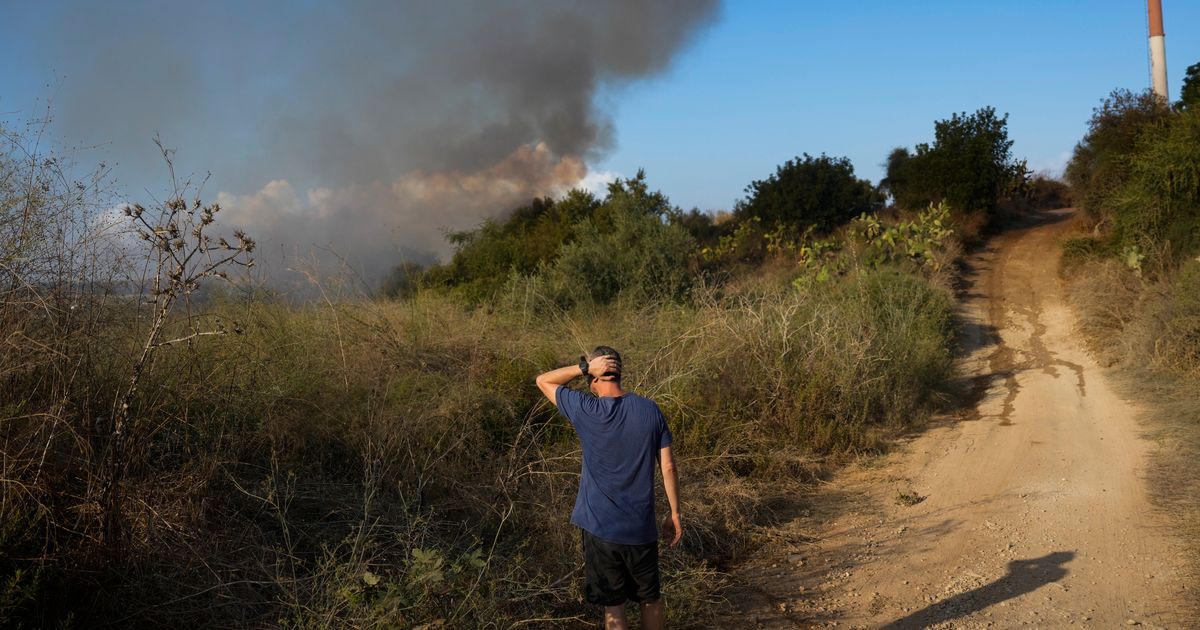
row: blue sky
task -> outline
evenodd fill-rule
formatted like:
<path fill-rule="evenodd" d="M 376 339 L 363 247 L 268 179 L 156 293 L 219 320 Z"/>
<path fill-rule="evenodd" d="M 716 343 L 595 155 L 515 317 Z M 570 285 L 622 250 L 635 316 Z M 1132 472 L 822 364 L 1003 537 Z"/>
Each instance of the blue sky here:
<path fill-rule="evenodd" d="M 932 139 L 933 121 L 988 105 L 1008 114 L 1015 154 L 1037 169 L 1059 169 L 1081 134 L 1093 107 L 1114 88 L 1144 89 L 1149 86 L 1146 4 L 1133 0 L 963 2 L 951 1 L 889 2 L 870 0 L 856 3 L 804 2 L 731 2 L 664 76 L 621 89 L 608 96 L 616 114 L 617 149 L 596 167 L 627 175 L 644 166 L 651 180 L 683 208 L 728 209 L 751 180 L 768 176 L 780 162 L 803 152 L 850 157 L 859 175 L 878 182 L 889 149 Z M 1163 0 L 1171 96 L 1176 99 L 1185 67 L 1200 61 L 1200 3 Z"/>
<path fill-rule="evenodd" d="M 1036 169 L 1058 170 L 1080 136 L 1092 108 L 1113 88 L 1142 89 L 1149 84 L 1144 1 L 1129 0 L 965 2 L 948 0 L 909 2 L 866 0 L 858 3 L 729 1 L 659 76 L 603 90 L 599 100 L 614 119 L 614 146 L 590 164 L 591 170 L 629 175 L 645 167 L 651 182 L 684 208 L 729 209 L 751 180 L 766 177 L 782 161 L 805 152 L 850 157 L 860 175 L 877 182 L 888 150 L 930 140 L 934 120 L 987 105 L 1008 113 L 1015 154 Z M 36 111 L 34 104 L 70 91 L 70 68 L 80 54 L 56 45 L 78 33 L 54 26 L 83 6 L 117 16 L 109 23 L 122 25 L 121 13 L 135 15 L 135 3 L 57 3 L 10 6 L 7 26 L 0 20 L 0 120 L 20 119 Z M 180 102 L 197 107 L 197 115 L 169 132 L 166 140 L 183 146 L 183 158 L 194 171 L 213 171 L 217 189 L 246 195 L 285 173 L 248 177 L 238 162 L 221 163 L 230 152 L 257 161 L 255 123 L 242 114 L 245 107 L 265 108 L 270 93 L 287 87 L 277 76 L 247 78 L 236 98 L 182 94 Z M 245 9 L 212 39 L 172 38 L 170 27 L 150 34 L 158 39 L 144 48 L 150 56 L 167 45 L 212 47 L 211 67 L 191 68 L 199 77 L 238 72 L 238 59 L 247 55 L 264 65 L 277 53 L 255 44 L 257 29 L 289 26 L 265 9 Z M 62 144 L 100 144 L 95 156 L 124 164 L 118 176 L 131 190 L 146 190 L 162 173 L 146 173 L 142 167 L 155 162 L 152 145 L 132 123 L 88 130 L 89 138 L 72 137 L 78 130 L 66 128 Z M 1164 0 L 1170 87 L 1176 96 L 1185 67 L 1200 60 L 1200 3 Z M 142 156 L 109 155 L 135 134 L 146 151 Z M 90 102 L 66 104 L 66 110 L 105 106 L 106 94 L 92 93 Z M 335 5 L 307 2 L 288 6 L 304 12 L 318 7 L 335 14 Z M 147 36 L 143 33 L 113 33 L 110 39 Z M 90 22 L 82 19 L 71 28 L 88 30 Z M 157 71 L 172 73 L 169 57 Z M 305 185 L 292 175 L 301 198 Z"/>

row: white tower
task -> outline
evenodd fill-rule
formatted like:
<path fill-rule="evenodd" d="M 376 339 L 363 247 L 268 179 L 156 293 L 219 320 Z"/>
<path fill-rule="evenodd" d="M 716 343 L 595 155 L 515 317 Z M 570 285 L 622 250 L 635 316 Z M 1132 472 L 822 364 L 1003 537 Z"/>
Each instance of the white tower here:
<path fill-rule="evenodd" d="M 1149 28 L 1149 42 L 1153 91 L 1163 103 L 1169 103 L 1167 78 L 1163 21 L 1161 0 L 1148 0 Z"/>

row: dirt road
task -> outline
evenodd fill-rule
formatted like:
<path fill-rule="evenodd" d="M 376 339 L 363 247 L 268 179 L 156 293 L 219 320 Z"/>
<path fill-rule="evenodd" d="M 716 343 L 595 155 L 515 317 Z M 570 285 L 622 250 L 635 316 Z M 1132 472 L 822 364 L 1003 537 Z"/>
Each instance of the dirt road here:
<path fill-rule="evenodd" d="M 883 460 L 842 472 L 822 494 L 843 497 L 835 523 L 800 517 L 788 525 L 811 540 L 751 570 L 758 593 L 743 602 L 748 627 L 955 628 L 1069 627 L 1200 627 L 1200 620 L 1186 617 L 1182 547 L 1150 502 L 1144 475 L 1154 445 L 1143 438 L 1136 422 L 1137 407 L 1116 395 L 1075 334 L 1058 275 L 1059 238 L 1071 221 L 1068 211 L 1059 211 L 1028 222 L 995 238 L 988 249 L 973 256 L 962 313 L 965 323 L 961 369 L 977 402 L 965 417 L 943 419 Z"/>

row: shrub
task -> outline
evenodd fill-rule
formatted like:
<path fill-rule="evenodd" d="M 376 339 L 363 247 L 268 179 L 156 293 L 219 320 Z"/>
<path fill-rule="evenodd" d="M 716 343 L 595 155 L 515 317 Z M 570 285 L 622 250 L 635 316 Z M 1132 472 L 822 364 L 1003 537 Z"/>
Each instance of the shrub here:
<path fill-rule="evenodd" d="M 865 263 L 873 267 L 911 263 L 918 268 L 927 267 L 934 273 L 939 271 L 949 262 L 940 255 L 946 248 L 953 232 L 950 222 L 950 208 L 943 203 L 922 211 L 914 220 L 897 222 L 889 226 L 874 216 L 862 215 L 851 224 L 850 236 L 860 249 L 860 256 Z"/>
<path fill-rule="evenodd" d="M 681 226 L 701 245 L 711 245 L 717 242 L 724 230 L 722 224 L 717 221 L 718 217 L 694 208 L 688 212 L 674 211 L 670 212 L 670 221 Z"/>
<path fill-rule="evenodd" d="M 553 261 L 559 254 L 563 246 L 573 240 L 577 223 L 592 216 L 600 206 L 600 201 L 586 191 L 574 190 L 558 201 L 548 198 L 535 199 L 528 205 L 515 209 L 506 219 L 489 219 L 475 229 L 452 233 L 448 237 L 456 250 L 449 263 L 429 269 L 420 282 L 434 287 L 450 287 L 470 301 L 476 303 L 490 299 L 507 281 L 511 274 L 526 275 L 534 273 L 542 265 Z"/>
<path fill-rule="evenodd" d="M 908 220 L 901 218 L 886 220 L 874 215 L 862 215 L 850 223 L 839 238 L 819 240 L 808 239 L 791 246 L 796 254 L 800 275 L 793 280 L 793 285 L 799 288 L 825 283 L 858 269 L 897 268 L 911 274 L 920 275 L 941 286 L 948 286 L 949 267 L 961 251 L 947 205 L 941 204 L 929 208 Z"/>
<path fill-rule="evenodd" d="M 78 531 L 91 525 L 101 480 L 95 458 L 63 458 L 62 449 L 92 448 L 93 426 L 71 421 L 99 406 L 111 405 L 111 380 L 92 379 L 92 370 L 107 350 L 104 331 L 113 312 L 99 307 L 119 288 L 120 251 L 108 237 L 111 228 L 103 214 L 112 204 L 105 167 L 85 172 L 64 155 L 48 151 L 41 122 L 14 129 L 0 124 L 0 380 L 0 569 L 0 627 L 47 627 L 59 618 L 52 601 L 58 596 L 59 549 L 83 543 Z"/>
<path fill-rule="evenodd" d="M 828 232 L 862 213 L 876 211 L 882 204 L 882 197 L 869 182 L 855 177 L 853 167 L 848 158 L 833 158 L 823 155 L 815 157 L 805 154 L 777 167 L 776 172 L 764 180 L 755 180 L 746 189 L 747 197 L 736 205 L 735 215 L 739 221 L 757 219 L 770 228 L 783 225 L 795 235 L 810 227 L 820 232 Z"/>
<path fill-rule="evenodd" d="M 695 241 L 684 227 L 667 221 L 671 206 L 662 194 L 649 192 L 643 175 L 639 173 L 637 178 L 613 182 L 604 202 L 593 215 L 576 225 L 572 242 L 563 246 L 554 263 L 544 271 L 553 295 L 564 305 L 580 303 L 604 304 L 621 297 L 636 303 L 650 303 L 683 298 L 692 282 L 687 263 L 696 249 Z"/>
<path fill-rule="evenodd" d="M 532 283 L 541 291 L 550 291 L 561 305 L 579 302 L 606 303 L 624 294 L 630 300 L 680 299 L 691 284 L 691 260 L 697 249 L 692 233 L 711 234 L 713 226 L 707 215 L 694 211 L 686 215 L 672 206 L 663 193 L 650 191 L 643 171 L 634 177 L 612 182 L 603 201 L 584 191 L 574 190 L 561 200 L 542 199 L 516 211 L 505 220 L 487 220 L 477 229 L 449 235 L 457 249 L 449 264 L 432 267 L 416 281 L 406 267 L 398 267 L 388 284 L 392 293 L 412 292 L 414 285 L 448 289 L 472 303 L 491 302 Z"/>
<path fill-rule="evenodd" d="M 1138 245 L 1144 249 L 1163 244 L 1177 254 L 1187 255 L 1200 248 L 1200 110 L 1193 110 L 1169 115 L 1144 128 L 1131 152 L 1124 159 L 1128 163 L 1126 181 L 1102 206 L 1114 215 L 1113 237 L 1124 246 Z"/>
<path fill-rule="evenodd" d="M 1196 476 L 1194 462 L 1200 450 L 1200 399 L 1196 395 L 1200 364 L 1200 260 L 1192 258 L 1200 246 L 1200 113 L 1187 95 L 1174 112 L 1149 92 L 1138 94 L 1117 90 L 1094 112 L 1085 138 L 1077 146 L 1066 175 L 1097 224 L 1093 237 L 1068 239 L 1064 255 L 1070 295 L 1079 313 L 1080 324 L 1094 350 L 1105 363 L 1121 367 L 1123 385 L 1152 402 L 1153 431 L 1172 445 L 1159 451 L 1151 471 L 1155 497 L 1194 532 L 1200 530 L 1200 517 L 1194 509 L 1200 494 L 1200 476 Z M 1200 567 L 1200 550 L 1192 544 L 1187 557 Z"/>
<path fill-rule="evenodd" d="M 758 216 L 738 221 L 728 234 L 722 235 L 716 243 L 699 249 L 699 260 L 708 271 L 725 270 L 733 271 L 737 268 L 758 265 L 773 256 L 788 256 L 796 253 L 796 232 L 785 225 L 777 224 L 769 228 Z M 799 240 L 806 238 L 814 231 L 811 227 L 799 234 Z"/>

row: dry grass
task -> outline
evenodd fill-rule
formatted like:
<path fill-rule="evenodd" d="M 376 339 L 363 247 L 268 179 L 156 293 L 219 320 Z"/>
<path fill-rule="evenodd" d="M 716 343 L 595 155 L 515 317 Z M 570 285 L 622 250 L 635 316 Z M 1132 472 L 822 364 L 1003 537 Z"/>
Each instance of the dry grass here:
<path fill-rule="evenodd" d="M 1200 472 L 1194 464 L 1200 456 L 1200 261 L 1189 261 L 1177 270 L 1157 273 L 1158 281 L 1148 281 L 1117 260 L 1080 257 L 1067 269 L 1069 294 L 1090 347 L 1103 364 L 1114 368 L 1122 394 L 1141 401 L 1148 410 L 1142 420 L 1159 447 L 1149 477 L 1156 502 L 1181 525 L 1185 540 L 1191 541 L 1189 553 L 1194 574 L 1200 576 L 1200 517 Z M 1195 610 L 1200 612 L 1200 601 L 1194 601 Z"/>
<path fill-rule="evenodd" d="M 576 438 L 532 384 L 537 372 L 563 365 L 600 342 L 622 349 L 631 388 L 660 402 L 677 440 L 689 531 L 682 548 L 663 554 L 670 616 L 680 626 L 702 624 L 727 583 L 719 569 L 754 549 L 763 528 L 780 518 L 778 497 L 793 494 L 841 458 L 877 450 L 886 437 L 918 421 L 940 400 L 950 373 L 950 298 L 946 289 L 921 276 L 888 268 L 861 268 L 798 291 L 786 265 L 776 267 L 769 278 L 698 290 L 684 303 L 627 303 L 562 310 L 533 281 L 512 283 L 508 295 L 492 308 L 472 308 L 441 292 L 424 292 L 403 301 L 344 300 L 292 305 L 240 286 L 220 291 L 202 277 L 204 300 L 191 302 L 189 272 L 171 261 L 193 245 L 153 237 L 187 212 L 206 221 L 205 206 L 174 195 L 163 204 L 167 224 L 146 226 L 147 278 L 159 278 L 158 293 L 142 293 L 99 272 L 130 267 L 97 249 L 83 226 L 97 225 L 43 188 L 43 160 L 12 161 L 0 221 L 5 253 L 0 299 L 0 558 L 0 625 L 401 627 L 440 622 L 447 627 L 509 628 L 587 625 L 596 612 L 580 601 L 579 533 L 567 523 L 581 460 Z"/>
<path fill-rule="evenodd" d="M 1115 260 L 1083 262 L 1070 272 L 1069 295 L 1078 316 L 1080 330 L 1084 333 L 1090 349 L 1103 365 L 1110 367 L 1122 361 L 1131 359 L 1131 338 L 1125 335 L 1126 329 L 1137 317 L 1146 286 L 1143 280 Z"/>
<path fill-rule="evenodd" d="M 284 622 L 297 626 L 407 624 L 443 619 L 448 623 L 505 627 L 530 618 L 569 620 L 589 612 L 578 600 L 577 534 L 567 525 L 580 459 L 571 431 L 538 395 L 531 378 L 602 340 L 625 350 L 631 387 L 660 401 L 677 436 L 689 510 L 690 533 L 682 550 L 666 554 L 673 619 L 698 621 L 723 582 L 716 568 L 754 548 L 755 530 L 772 519 L 766 499 L 821 474 L 830 457 L 877 448 L 881 433 L 898 430 L 923 414 L 948 372 L 948 298 L 919 279 L 887 272 L 869 272 L 807 295 L 782 287 L 772 293 L 700 298 L 691 305 L 619 306 L 588 312 L 471 310 L 435 292 L 402 302 L 362 302 L 298 307 L 256 299 L 215 302 L 207 315 L 241 323 L 244 334 L 160 355 L 144 380 L 135 406 L 138 430 L 122 506 L 127 536 L 127 563 L 102 569 L 103 527 L 94 503 L 68 497 L 88 497 L 88 482 L 64 474 L 92 458 L 87 442 L 56 441 L 49 452 L 55 477 L 31 494 L 64 499 L 29 515 L 57 549 L 45 558 L 57 592 L 79 602 L 75 619 L 88 624 L 119 619 L 165 625 L 185 616 L 211 626 Z M 23 423 L 31 445 L 48 421 L 80 428 L 88 415 L 42 413 L 19 421 L 8 415 L 9 445 Z M 95 361 L 84 380 L 91 388 L 118 387 L 123 362 Z M 8 477 L 31 480 L 32 453 L 8 449 Z M 134 348 L 119 320 L 99 336 L 108 348 Z M 42 591 L 32 614 L 51 621 L 49 591 Z M 103 585 L 89 580 L 100 569 Z"/>

